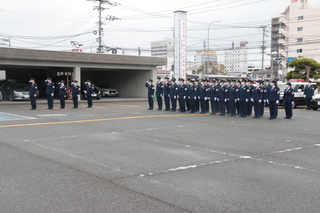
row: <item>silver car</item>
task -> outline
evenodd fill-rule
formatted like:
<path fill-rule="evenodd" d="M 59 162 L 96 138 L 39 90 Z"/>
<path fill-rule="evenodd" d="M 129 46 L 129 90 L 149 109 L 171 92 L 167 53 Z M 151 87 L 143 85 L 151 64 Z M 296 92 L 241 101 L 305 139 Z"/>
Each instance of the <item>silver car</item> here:
<path fill-rule="evenodd" d="M 114 97 L 118 96 L 118 92 L 117 89 L 113 89 L 111 86 L 107 85 L 99 85 L 99 86 L 102 96 L 110 97 Z"/>

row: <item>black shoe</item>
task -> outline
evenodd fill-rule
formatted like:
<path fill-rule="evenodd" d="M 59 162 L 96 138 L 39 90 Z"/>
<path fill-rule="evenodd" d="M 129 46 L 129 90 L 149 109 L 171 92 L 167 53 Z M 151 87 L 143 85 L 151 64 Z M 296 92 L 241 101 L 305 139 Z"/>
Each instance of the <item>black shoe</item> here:
<path fill-rule="evenodd" d="M 36 110 L 36 108 L 32 108 L 29 110 Z"/>
<path fill-rule="evenodd" d="M 73 107 L 73 109 L 79 108 L 77 107 Z"/>
<path fill-rule="evenodd" d="M 62 109 L 64 109 L 64 107 L 59 108 Z"/>
<path fill-rule="evenodd" d="M 163 109 L 158 109 L 156 110 L 161 111 Z"/>
<path fill-rule="evenodd" d="M 153 110 L 153 108 L 149 108 L 146 110 Z"/>
<path fill-rule="evenodd" d="M 273 118 L 269 118 L 269 120 L 273 120 Z"/>
<path fill-rule="evenodd" d="M 165 110 L 163 111 L 171 111 L 167 109 Z"/>
<path fill-rule="evenodd" d="M 284 117 L 284 119 L 291 119 L 291 117 Z"/>
<path fill-rule="evenodd" d="M 50 110 L 54 108 L 52 108 L 47 108 L 47 110 Z"/>
<path fill-rule="evenodd" d="M 181 113 L 185 113 L 187 111 L 180 111 Z"/>
<path fill-rule="evenodd" d="M 195 113 L 195 111 L 191 111 L 188 113 Z"/>
<path fill-rule="evenodd" d="M 209 115 L 216 115 L 216 113 L 212 113 Z"/>
<path fill-rule="evenodd" d="M 87 106 L 87 108 L 92 108 L 92 106 Z"/>
<path fill-rule="evenodd" d="M 201 112 L 198 114 L 207 114 L 205 112 Z"/>
<path fill-rule="evenodd" d="M 176 112 L 176 110 L 170 110 L 170 112 Z"/>

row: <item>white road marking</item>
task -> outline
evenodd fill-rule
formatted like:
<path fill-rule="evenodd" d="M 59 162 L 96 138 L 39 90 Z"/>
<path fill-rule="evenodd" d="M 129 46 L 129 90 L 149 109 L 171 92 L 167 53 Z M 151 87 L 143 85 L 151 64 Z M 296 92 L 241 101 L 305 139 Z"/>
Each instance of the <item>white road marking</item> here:
<path fill-rule="evenodd" d="M 67 114 L 45 114 L 43 115 L 38 115 L 36 116 L 43 117 L 60 117 L 67 116 Z"/>

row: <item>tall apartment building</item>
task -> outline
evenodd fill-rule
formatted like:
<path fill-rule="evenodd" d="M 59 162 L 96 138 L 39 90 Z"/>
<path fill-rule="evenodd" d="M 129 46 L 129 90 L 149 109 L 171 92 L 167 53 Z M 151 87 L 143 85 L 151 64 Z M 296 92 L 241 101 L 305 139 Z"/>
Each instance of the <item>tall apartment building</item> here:
<path fill-rule="evenodd" d="M 271 56 L 274 58 L 277 57 L 282 57 L 282 63 L 278 64 L 277 60 L 271 60 L 271 68 L 275 74 L 280 73 L 285 75 L 286 66 L 286 62 L 291 59 L 301 56 L 308 58 L 312 58 L 320 63 L 320 40 L 319 36 L 320 32 L 320 7 L 310 7 L 307 0 L 290 0 L 290 3 L 284 12 L 272 18 L 271 25 L 272 25 L 271 30 L 272 31 L 271 38 L 271 52 L 277 52 Z"/>
<path fill-rule="evenodd" d="M 232 47 L 229 50 L 225 51 L 225 70 L 228 75 L 237 76 L 241 76 L 242 72 L 247 72 L 248 68 L 248 51 L 247 46 L 248 42 L 246 41 L 241 41 L 239 47 L 235 47 L 234 43 L 232 43 Z"/>
<path fill-rule="evenodd" d="M 194 70 L 196 71 L 205 63 L 210 63 L 217 64 L 217 58 L 216 51 L 205 51 L 201 50 L 203 51 L 196 51 L 196 54 L 194 56 Z"/>
<path fill-rule="evenodd" d="M 165 74 L 163 75 L 171 76 L 172 66 L 174 63 L 174 40 L 170 38 L 166 38 L 163 40 L 151 42 L 151 56 L 158 57 L 162 57 L 167 58 L 167 64 L 162 66 L 159 66 L 158 69 L 158 75 Z"/>

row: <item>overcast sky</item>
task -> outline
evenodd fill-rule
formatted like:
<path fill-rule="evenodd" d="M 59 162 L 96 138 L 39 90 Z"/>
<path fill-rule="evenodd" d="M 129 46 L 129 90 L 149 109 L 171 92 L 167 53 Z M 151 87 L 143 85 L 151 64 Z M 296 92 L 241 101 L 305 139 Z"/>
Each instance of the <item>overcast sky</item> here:
<path fill-rule="evenodd" d="M 188 28 L 188 54 L 190 60 L 195 50 L 203 49 L 203 40 L 207 38 L 207 29 L 209 22 L 218 21 L 216 25 L 245 27 L 227 29 L 215 25 L 210 28 L 210 48 L 219 50 L 217 59 L 223 63 L 223 50 L 230 47 L 233 40 L 238 46 L 240 41 L 248 41 L 250 48 L 250 64 L 259 64 L 261 59 L 259 48 L 262 44 L 262 30 L 257 28 L 244 28 L 249 27 L 256 27 L 269 24 L 272 17 L 284 11 L 289 4 L 291 0 L 187 0 L 116 0 L 120 5 L 116 7 L 110 7 L 103 12 L 103 16 L 112 15 L 122 20 L 106 21 L 104 27 L 104 35 L 103 40 L 106 46 L 123 48 L 126 54 L 138 54 L 137 48 L 141 47 L 144 56 L 150 54 L 150 42 L 163 39 L 167 37 L 172 37 L 174 21 L 173 11 L 180 10 L 187 10 Z M 1 39 L 10 38 L 11 47 L 70 51 L 73 48 L 69 42 L 76 41 L 83 44 L 82 49 L 86 52 L 95 52 L 96 36 L 91 32 L 97 29 L 98 13 L 92 8 L 98 4 L 93 1 L 81 0 L 16 0 L 12 1 L 0 0 L 0 40 L 1 46 L 7 46 L 8 42 Z M 320 6 L 320 0 L 309 0 L 309 5 Z M 266 37 L 267 45 L 270 45 L 270 37 Z"/>

